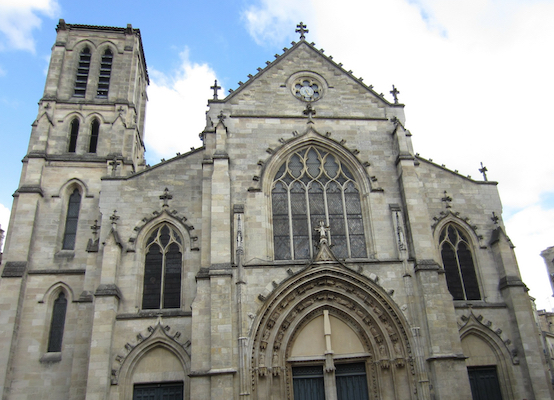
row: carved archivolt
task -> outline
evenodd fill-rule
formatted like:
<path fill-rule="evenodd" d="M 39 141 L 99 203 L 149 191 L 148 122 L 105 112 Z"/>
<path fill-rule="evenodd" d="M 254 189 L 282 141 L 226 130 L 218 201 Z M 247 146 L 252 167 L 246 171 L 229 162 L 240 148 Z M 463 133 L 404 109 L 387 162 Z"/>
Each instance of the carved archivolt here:
<path fill-rule="evenodd" d="M 498 352 L 502 354 L 509 354 L 511 361 L 513 365 L 519 365 L 520 361 L 519 360 L 517 347 L 515 347 L 510 339 L 506 337 L 501 328 L 497 326 L 491 321 L 486 319 L 481 315 L 475 316 L 472 311 L 469 316 L 463 315 L 460 318 L 461 322 L 459 322 L 460 337 L 463 338 L 469 334 L 475 334 L 482 338 L 486 338 L 488 343 L 494 343 L 494 347 L 498 348 Z"/>
<path fill-rule="evenodd" d="M 283 282 L 282 290 L 276 290 L 267 300 L 253 327 L 252 335 L 253 339 L 251 365 L 253 390 L 256 390 L 256 382 L 268 376 L 285 376 L 287 391 L 290 396 L 292 384 L 290 374 L 286 367 L 296 335 L 311 321 L 322 314 L 324 309 L 348 325 L 358 336 L 365 350 L 369 368 L 368 373 L 371 377 L 372 386 L 370 390 L 376 397 L 379 392 L 375 368 L 387 370 L 393 368 L 405 370 L 405 365 L 409 366 L 409 375 L 414 376 L 415 372 L 413 363 L 412 350 L 406 329 L 407 325 L 400 311 L 381 288 L 374 283 L 339 264 L 326 264 L 314 265 L 302 272 L 289 278 L 289 282 Z"/>
<path fill-rule="evenodd" d="M 129 237 L 128 241 L 129 251 L 135 251 L 138 235 L 146 228 L 150 228 L 156 224 L 166 221 L 179 226 L 183 226 L 188 233 L 191 241 L 190 246 L 190 251 L 197 251 L 200 249 L 195 245 L 199 238 L 193 233 L 195 227 L 188 222 L 186 217 L 175 210 L 170 211 L 166 209 L 162 209 L 162 211 L 155 211 L 150 215 L 145 217 L 134 227 L 132 235 Z"/>
<path fill-rule="evenodd" d="M 173 330 L 169 325 L 162 326 L 159 322 L 155 327 L 150 326 L 144 331 L 137 334 L 135 339 L 125 344 L 123 349 L 120 350 L 116 355 L 113 362 L 111 372 L 111 385 L 118 385 L 122 374 L 124 375 L 132 369 L 132 364 L 135 364 L 147 351 L 156 346 L 161 346 L 166 348 L 176 355 L 182 362 L 184 370 L 188 370 L 190 341 L 182 341 L 181 332 Z"/>

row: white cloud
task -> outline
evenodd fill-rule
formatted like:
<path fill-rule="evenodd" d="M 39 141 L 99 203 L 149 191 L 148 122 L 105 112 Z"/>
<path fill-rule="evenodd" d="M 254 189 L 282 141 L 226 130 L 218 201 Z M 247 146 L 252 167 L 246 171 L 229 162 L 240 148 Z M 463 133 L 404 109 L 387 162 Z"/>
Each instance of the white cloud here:
<path fill-rule="evenodd" d="M 0 228 L 5 231 L 5 235 L 7 232 L 8 225 L 9 223 L 10 213 L 10 209 L 0 203 Z M 3 250 L 3 242 L 2 244 L 0 240 L 0 252 L 4 251 Z"/>
<path fill-rule="evenodd" d="M 521 270 L 544 271 L 545 267 L 538 253 L 545 248 L 554 245 L 552 227 L 537 229 L 533 232 L 523 229 L 516 222 L 533 215 L 534 220 L 526 222 L 530 228 L 552 216 L 554 208 L 542 200 L 545 194 L 554 192 L 554 164 L 550 153 L 554 145 L 554 129 L 547 119 L 554 107 L 554 80 L 548 78 L 551 74 L 551 55 L 546 49 L 554 45 L 553 2 L 530 0 L 469 0 L 462 2 L 455 0 L 342 0 L 340 8 L 334 0 L 314 0 L 302 3 L 312 7 L 301 17 L 294 2 L 276 3 L 260 0 L 260 6 L 251 8 L 253 15 L 246 24 L 256 41 L 272 41 L 272 36 L 268 34 L 275 22 L 287 21 L 288 15 L 294 15 L 308 23 L 307 41 L 314 41 L 346 69 L 364 78 L 364 83 L 373 84 L 378 93 L 383 92 L 390 101 L 392 83 L 400 90 L 399 100 L 406 104 L 406 127 L 412 131 L 415 151 L 425 157 L 481 180 L 478 170 L 481 160 L 487 166 L 489 179 L 498 181 L 508 227 L 507 232 L 515 242 Z M 535 283 L 524 274 L 524 279 L 530 286 L 540 305 L 545 292 L 534 288 Z"/>
<path fill-rule="evenodd" d="M 271 0 L 261 0 L 260 5 L 252 5 L 243 13 L 242 17 L 250 34 L 258 44 L 268 43 L 272 45 L 280 43 L 283 38 L 290 37 L 292 32 L 292 28 L 305 16 L 304 23 L 310 22 L 311 9 L 311 5 L 310 1 L 286 0 L 275 1 Z"/>
<path fill-rule="evenodd" d="M 35 43 L 32 34 L 33 30 L 40 28 L 42 20 L 38 15 L 44 15 L 48 17 L 53 17 L 59 11 L 59 6 L 56 0 L 0 0 L 0 31 L 3 35 L 0 36 L 0 50 L 11 48 L 30 51 L 34 53 L 35 49 Z"/>
<path fill-rule="evenodd" d="M 546 248 L 554 245 L 554 209 L 549 210 L 537 205 L 525 209 L 517 213 L 506 221 L 506 229 L 513 243 L 516 247 L 516 253 L 523 280 L 531 289 L 529 294 L 536 298 L 537 307 L 540 309 L 551 309 L 554 305 L 550 283 L 544 261 L 540 254 Z"/>
<path fill-rule="evenodd" d="M 187 152 L 192 147 L 198 147 L 202 145 L 198 135 L 204 130 L 206 123 L 207 100 L 211 98 L 213 93 L 210 89 L 216 78 L 215 72 L 206 64 L 199 64 L 190 62 L 187 48 L 181 55 L 182 62 L 179 69 L 168 75 L 162 73 L 154 69 L 150 69 L 151 82 L 148 91 L 149 102 L 147 107 L 146 130 L 145 139 L 149 163 L 159 163 L 159 157 L 174 157 L 176 152 Z"/>

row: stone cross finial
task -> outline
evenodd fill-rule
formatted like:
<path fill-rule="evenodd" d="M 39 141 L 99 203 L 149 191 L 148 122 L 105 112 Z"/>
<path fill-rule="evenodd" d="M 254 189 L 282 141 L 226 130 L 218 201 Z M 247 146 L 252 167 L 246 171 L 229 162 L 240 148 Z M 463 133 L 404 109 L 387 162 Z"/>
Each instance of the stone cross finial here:
<path fill-rule="evenodd" d="M 222 123 L 223 123 L 223 122 L 226 117 L 223 113 L 223 110 L 221 110 L 218 116 L 219 121 Z"/>
<path fill-rule="evenodd" d="M 492 215 L 491 219 L 495 225 L 498 225 L 499 217 L 494 213 L 496 212 L 492 212 L 493 217 Z"/>
<path fill-rule="evenodd" d="M 300 39 L 303 40 L 305 39 L 305 33 L 309 33 L 309 30 L 305 28 L 307 28 L 307 26 L 301 22 L 297 25 L 297 29 L 295 31 L 296 33 L 300 33 Z"/>
<path fill-rule="evenodd" d="M 451 204 L 452 200 L 452 197 L 448 195 L 447 191 L 445 189 L 444 193 L 444 197 L 440 199 L 442 200 L 441 201 L 445 202 L 445 208 L 451 208 L 450 202 Z"/>
<path fill-rule="evenodd" d="M 164 190 L 163 194 L 158 197 L 162 200 L 163 200 L 164 204 L 161 206 L 164 208 L 168 207 L 168 201 L 172 199 L 173 196 L 169 193 L 167 186 Z"/>
<path fill-rule="evenodd" d="M 98 220 L 95 220 L 93 225 L 90 227 L 92 231 L 93 235 L 93 240 L 95 241 L 97 238 L 98 232 L 100 228 L 101 227 L 97 224 Z"/>
<path fill-rule="evenodd" d="M 488 181 L 486 173 L 488 170 L 483 164 L 482 162 L 480 163 L 481 167 L 479 170 L 483 175 L 484 181 Z"/>
<path fill-rule="evenodd" d="M 331 231 L 329 226 L 325 226 L 325 222 L 321 220 L 320 222 L 319 220 L 319 226 L 314 229 L 319 233 L 320 237 L 320 244 L 325 243 L 327 243 L 327 232 Z"/>
<path fill-rule="evenodd" d="M 398 104 L 398 99 L 397 95 L 400 94 L 400 93 L 394 85 L 393 86 L 393 90 L 390 91 L 390 92 L 393 96 L 394 100 L 394 104 Z"/>
<path fill-rule="evenodd" d="M 214 91 L 213 96 L 213 100 L 218 100 L 218 90 L 222 89 L 221 88 L 217 83 L 217 81 L 216 79 L 214 85 L 209 88 Z"/>
<path fill-rule="evenodd" d="M 111 220 L 112 226 L 115 230 L 117 223 L 117 222 L 120 218 L 120 217 L 116 215 L 117 210 L 114 210 L 112 215 L 108 218 Z"/>
<path fill-rule="evenodd" d="M 303 112 L 303 114 L 308 116 L 308 124 L 313 123 L 313 120 L 312 118 L 315 114 L 316 116 L 316 111 L 312 106 L 311 104 L 307 104 L 306 108 Z"/>
<path fill-rule="evenodd" d="M 111 173 L 113 177 L 114 176 L 115 176 L 117 168 L 119 164 L 119 163 L 116 156 L 115 158 L 114 156 L 113 160 L 108 163 L 108 165 L 112 167 Z"/>

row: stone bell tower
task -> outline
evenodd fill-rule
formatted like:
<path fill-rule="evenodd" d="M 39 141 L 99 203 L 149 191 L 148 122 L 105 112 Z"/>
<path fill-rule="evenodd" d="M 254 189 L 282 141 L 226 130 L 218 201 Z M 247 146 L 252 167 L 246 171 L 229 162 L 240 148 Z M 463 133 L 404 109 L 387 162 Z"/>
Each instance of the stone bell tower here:
<path fill-rule="evenodd" d="M 52 51 L 51 60 L 43 96 L 39 103 L 38 117 L 34 123 L 27 157 L 30 165 L 42 165 L 41 161 L 30 162 L 31 159 L 80 162 L 83 167 L 105 167 L 106 162 L 116 160 L 118 165 L 110 164 L 118 175 L 140 170 L 144 162 L 144 120 L 147 97 L 146 90 L 149 80 L 139 30 L 129 25 L 125 28 L 65 24 L 61 19 L 57 27 L 57 38 Z"/>
<path fill-rule="evenodd" d="M 92 303 L 91 295 L 97 284 L 94 279 L 98 247 L 97 234 L 99 227 L 96 222 L 101 220 L 99 205 L 102 179 L 127 175 L 144 169 L 144 126 L 147 97 L 146 90 L 149 81 L 140 32 L 129 25 L 125 28 L 66 24 L 64 20 L 59 20 L 57 35 L 53 48 L 43 96 L 39 101 L 38 115 L 33 124 L 27 153 L 24 158 L 19 188 L 15 191 L 10 223 L 3 260 L 4 268 L 1 276 L 11 278 L 3 283 L 0 303 L 8 322 L 0 336 L 2 342 L 11 344 L 0 349 L 0 357 L 7 361 L 13 359 L 17 333 L 21 322 L 19 318 L 23 298 L 13 294 L 24 291 L 28 275 L 35 273 L 33 283 L 43 287 L 50 287 L 56 282 L 77 287 L 74 300 L 80 302 L 84 315 Z M 5 391 L 4 385 L 10 372 L 7 368 L 0 367 L 0 392 Z M 43 362 L 53 362 L 46 355 L 51 356 L 52 351 L 41 348 L 40 355 L 32 355 Z M 75 335 L 86 335 L 79 339 L 86 341 L 87 330 L 75 330 Z M 68 360 L 65 373 L 69 376 L 74 368 Z M 71 292 L 65 290 L 66 299 Z"/>

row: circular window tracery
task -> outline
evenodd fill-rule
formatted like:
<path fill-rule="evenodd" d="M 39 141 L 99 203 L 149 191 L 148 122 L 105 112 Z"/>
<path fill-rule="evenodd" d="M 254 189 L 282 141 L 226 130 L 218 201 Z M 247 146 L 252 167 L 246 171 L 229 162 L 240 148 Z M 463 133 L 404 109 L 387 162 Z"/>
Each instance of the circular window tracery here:
<path fill-rule="evenodd" d="M 298 98 L 304 101 L 311 102 L 316 101 L 320 99 L 322 95 L 322 86 L 320 82 L 315 78 L 303 76 L 295 80 L 291 88 L 293 95 Z"/>

